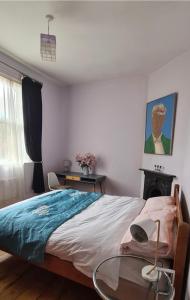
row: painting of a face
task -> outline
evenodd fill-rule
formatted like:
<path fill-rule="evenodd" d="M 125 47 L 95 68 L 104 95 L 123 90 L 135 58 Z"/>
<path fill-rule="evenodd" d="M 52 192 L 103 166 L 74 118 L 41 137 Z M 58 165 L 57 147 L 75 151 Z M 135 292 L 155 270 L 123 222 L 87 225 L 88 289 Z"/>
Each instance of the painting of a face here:
<path fill-rule="evenodd" d="M 152 101 L 147 104 L 146 118 L 145 139 L 145 144 L 144 151 L 145 153 L 154 154 L 171 155 L 172 153 L 173 140 L 174 128 L 175 115 L 176 111 L 177 95 L 176 93 L 169 95 L 156 100 Z"/>
<path fill-rule="evenodd" d="M 152 129 L 153 135 L 157 138 L 161 135 L 162 129 L 164 122 L 166 114 L 166 107 L 163 105 L 156 105 L 153 107 L 152 114 Z"/>

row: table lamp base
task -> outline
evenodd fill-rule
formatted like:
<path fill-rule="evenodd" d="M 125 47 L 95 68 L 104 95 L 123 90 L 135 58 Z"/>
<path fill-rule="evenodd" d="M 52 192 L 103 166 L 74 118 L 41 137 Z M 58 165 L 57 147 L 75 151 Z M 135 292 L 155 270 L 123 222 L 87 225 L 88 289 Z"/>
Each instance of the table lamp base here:
<path fill-rule="evenodd" d="M 141 272 L 141 274 L 144 279 L 149 281 L 152 282 L 159 280 L 161 276 L 161 272 L 158 272 L 157 268 L 153 269 L 150 273 L 150 271 L 153 267 L 153 265 L 148 265 L 144 267 L 143 268 Z"/>

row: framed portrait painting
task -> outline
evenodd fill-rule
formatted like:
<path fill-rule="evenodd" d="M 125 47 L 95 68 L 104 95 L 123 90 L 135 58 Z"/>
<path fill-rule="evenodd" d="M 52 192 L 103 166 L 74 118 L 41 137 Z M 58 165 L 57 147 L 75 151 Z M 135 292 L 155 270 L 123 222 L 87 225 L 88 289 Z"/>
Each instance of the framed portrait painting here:
<path fill-rule="evenodd" d="M 175 120 L 177 101 L 177 92 L 147 103 L 146 114 L 145 140 L 144 153 L 164 155 L 172 155 L 173 145 L 174 134 Z"/>

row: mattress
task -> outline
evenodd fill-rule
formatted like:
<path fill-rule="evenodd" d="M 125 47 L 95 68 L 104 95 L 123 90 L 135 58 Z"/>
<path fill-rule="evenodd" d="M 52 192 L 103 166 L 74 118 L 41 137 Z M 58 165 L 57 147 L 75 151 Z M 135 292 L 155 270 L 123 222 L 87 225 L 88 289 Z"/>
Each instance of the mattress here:
<path fill-rule="evenodd" d="M 144 207 L 145 201 L 141 199 L 122 196 L 117 196 L 103 195 L 102 197 L 83 211 L 57 228 L 50 237 L 46 246 L 46 252 L 65 260 L 72 262 L 76 269 L 77 269 L 89 277 L 92 277 L 93 271 L 98 264 L 105 259 L 120 254 L 120 243 L 124 234 L 131 223 Z"/>

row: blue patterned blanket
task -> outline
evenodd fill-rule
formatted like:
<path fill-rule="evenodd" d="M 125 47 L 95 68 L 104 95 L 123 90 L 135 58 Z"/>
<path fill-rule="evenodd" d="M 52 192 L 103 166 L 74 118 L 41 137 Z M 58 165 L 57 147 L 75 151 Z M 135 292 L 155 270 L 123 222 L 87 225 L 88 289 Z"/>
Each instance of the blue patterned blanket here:
<path fill-rule="evenodd" d="M 35 197 L 28 201 L 24 201 L 8 207 L 0 209 L 0 247 L 7 250 L 11 253 L 22 257 L 30 261 L 37 262 L 43 262 L 44 258 L 44 253 L 47 241 L 51 234 L 62 224 L 85 209 L 91 204 L 101 197 L 101 193 L 80 192 L 80 191 L 69 189 L 68 190 L 60 191 L 43 196 Z"/>

